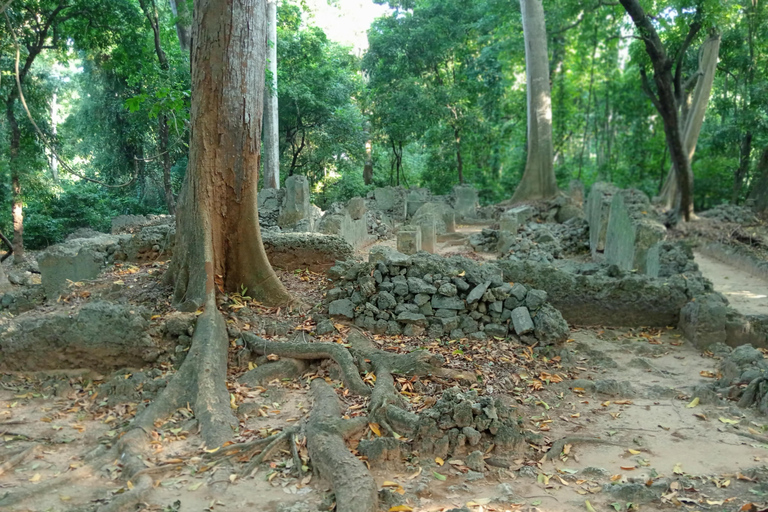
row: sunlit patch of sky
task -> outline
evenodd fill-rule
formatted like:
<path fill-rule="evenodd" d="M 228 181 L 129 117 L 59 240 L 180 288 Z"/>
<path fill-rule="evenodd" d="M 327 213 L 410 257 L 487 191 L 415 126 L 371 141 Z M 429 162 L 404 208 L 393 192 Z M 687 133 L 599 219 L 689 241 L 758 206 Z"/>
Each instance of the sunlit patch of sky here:
<path fill-rule="evenodd" d="M 336 0 L 332 2 L 325 0 L 306 0 L 306 4 L 314 14 L 311 22 L 324 30 L 329 39 L 352 47 L 354 55 L 362 55 L 368 47 L 367 31 L 374 19 L 386 14 L 391 11 L 387 5 L 377 5 L 371 0 Z"/>

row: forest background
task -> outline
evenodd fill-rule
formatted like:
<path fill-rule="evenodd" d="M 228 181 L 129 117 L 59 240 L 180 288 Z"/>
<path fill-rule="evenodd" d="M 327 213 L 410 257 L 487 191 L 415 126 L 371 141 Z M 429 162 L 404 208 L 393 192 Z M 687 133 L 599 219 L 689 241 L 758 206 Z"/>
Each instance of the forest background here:
<path fill-rule="evenodd" d="M 341 45 L 315 24 L 309 6 L 299 0 L 278 1 L 277 25 L 280 179 L 299 173 L 309 178 L 314 202 L 323 208 L 384 185 L 424 186 L 441 195 L 460 182 L 476 186 L 485 205 L 511 198 L 526 168 L 526 77 L 523 27 L 519 2 L 507 0 L 406 0 L 382 2 L 390 8 L 370 26 L 367 50 Z M 23 211 L 24 245 L 33 250 L 55 243 L 82 226 L 107 232 L 113 215 L 172 212 L 186 171 L 189 139 L 190 61 L 183 35 L 192 3 L 181 0 L 0 0 L 0 102 L 0 232 L 14 232 L 12 212 Z M 544 0 L 549 60 L 555 174 L 561 189 L 577 178 L 586 185 L 607 180 L 621 187 L 637 187 L 653 197 L 659 193 L 671 164 L 661 117 L 649 97 L 641 72 L 651 72 L 651 61 L 622 4 L 607 1 Z M 702 43 L 714 34 L 720 34 L 719 60 L 693 162 L 695 211 L 728 202 L 741 204 L 758 194 L 762 176 L 768 174 L 768 13 L 760 1 L 663 0 L 641 2 L 681 75 L 682 111 L 695 90 Z M 18 96 L 16 61 L 28 112 Z M 701 28 L 691 36 L 693 23 Z"/>

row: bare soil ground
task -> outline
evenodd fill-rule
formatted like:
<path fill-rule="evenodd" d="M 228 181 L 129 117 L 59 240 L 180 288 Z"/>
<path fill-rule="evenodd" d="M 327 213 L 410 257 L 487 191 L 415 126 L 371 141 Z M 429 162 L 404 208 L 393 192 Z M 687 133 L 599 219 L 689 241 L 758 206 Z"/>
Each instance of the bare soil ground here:
<path fill-rule="evenodd" d="M 691 389 L 717 376 L 718 360 L 693 348 L 674 330 L 622 330 L 574 329 L 571 340 L 555 351 L 545 352 L 497 340 L 483 342 L 376 336 L 374 341 L 381 349 L 404 354 L 419 346 L 446 358 L 448 367 L 474 373 L 478 380 L 470 386 L 482 394 L 498 397 L 516 408 L 526 431 L 538 440 L 508 468 L 497 467 L 489 457 L 484 474 L 471 472 L 459 457 L 443 461 L 412 454 L 401 461 L 371 466 L 377 484 L 402 503 L 383 506 L 382 510 L 436 512 L 464 506 L 472 511 L 693 510 L 742 511 L 763 510 L 768 502 L 768 442 L 762 442 L 768 419 L 737 408 L 693 401 Z M 116 402 L 98 391 L 109 376 L 71 369 L 61 372 L 0 373 L 0 509 L 11 511 L 92 511 L 131 489 L 133 483 L 120 480 L 120 459 L 92 469 L 87 463 L 94 449 L 111 447 L 146 400 Z M 145 497 L 140 510 L 164 511 L 245 510 L 295 512 L 332 509 L 328 484 L 313 476 L 303 439 L 296 446 L 303 469 L 297 473 L 291 451 L 279 451 L 250 475 L 239 474 L 247 460 L 218 461 L 216 452 L 203 447 L 189 409 L 179 409 L 167 423 L 154 425 L 152 452 L 142 461 L 159 482 Z M 367 401 L 351 394 L 342 384 L 332 364 L 312 368 L 298 380 L 275 380 L 265 387 L 248 388 L 235 381 L 253 363 L 241 357 L 236 332 L 255 329 L 239 314 L 247 307 L 262 319 L 291 325 L 286 333 L 266 337 L 278 341 L 298 336 L 306 340 L 345 342 L 347 330 L 320 338 L 312 335 L 313 324 L 305 312 L 270 309 L 232 297 L 221 303 L 231 327 L 229 391 L 240 422 L 235 443 L 266 437 L 304 420 L 312 407 L 308 386 L 310 379 L 321 377 L 332 384 L 346 407 L 345 416 L 354 417 L 364 412 Z M 125 287 L 125 299 L 152 308 L 158 323 L 171 311 L 161 279 L 165 266 L 157 263 L 121 269 L 74 289 L 67 302 L 88 300 L 91 292 L 116 286 Z M 459 383 L 443 380 L 398 378 L 396 388 L 414 411 L 431 406 L 444 390 Z M 320 303 L 325 277 L 308 272 L 283 272 L 281 278 L 295 295 L 312 305 Z M 3 507 L 3 496 L 29 490 L 26 500 Z M 157 371 L 164 377 L 174 371 L 172 364 L 158 362 Z M 120 375 L 127 380 L 140 369 L 125 369 Z M 375 425 L 363 437 L 376 437 Z"/>
<path fill-rule="evenodd" d="M 713 283 L 715 290 L 726 296 L 733 307 L 744 314 L 768 315 L 768 282 L 761 278 L 745 271 L 728 265 L 720 261 L 696 252 L 695 260 L 704 276 L 708 278 Z"/>

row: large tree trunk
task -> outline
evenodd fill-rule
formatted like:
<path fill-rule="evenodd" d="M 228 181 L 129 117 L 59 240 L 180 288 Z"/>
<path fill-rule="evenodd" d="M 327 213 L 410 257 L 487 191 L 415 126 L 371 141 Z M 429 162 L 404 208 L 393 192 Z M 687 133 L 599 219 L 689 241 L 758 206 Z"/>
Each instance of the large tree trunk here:
<path fill-rule="evenodd" d="M 239 291 L 245 286 L 249 295 L 264 303 L 285 304 L 291 299 L 269 264 L 262 244 L 258 219 L 257 190 L 267 37 L 264 0 L 195 0 L 192 59 L 192 92 L 190 150 L 188 170 L 178 206 L 177 225 L 177 248 L 171 270 L 175 285 L 174 300 L 190 310 L 201 306 L 220 284 L 224 291 Z M 232 34 L 224 39 L 219 34 Z"/>
<path fill-rule="evenodd" d="M 271 78 L 271 84 L 265 93 L 264 116 L 264 188 L 272 188 L 279 189 L 280 185 L 279 176 L 279 135 L 277 81 L 277 33 L 276 26 L 277 20 L 276 16 L 277 0 L 267 0 L 268 44 L 267 49 L 268 59 L 267 63 Z"/>
<path fill-rule="evenodd" d="M 513 196 L 512 202 L 553 197 L 558 191 L 553 162 L 552 116 L 546 29 L 542 0 L 520 0 L 523 23 L 526 59 L 528 140 L 527 159 L 524 175 Z"/>
<path fill-rule="evenodd" d="M 176 29 L 181 49 L 182 49 L 183 53 L 189 55 L 191 43 L 191 28 L 192 16 L 188 9 L 187 0 L 169 0 L 170 6 L 173 14 L 176 19 Z"/>
<path fill-rule="evenodd" d="M 720 42 L 720 35 L 715 35 L 706 40 L 702 45 L 700 52 L 698 78 L 691 102 L 684 120 L 683 142 L 687 153 L 689 169 L 694 155 L 698 139 L 703 123 L 713 84 L 718 59 Z M 660 195 L 660 203 L 670 210 L 680 203 L 680 195 L 677 176 L 673 167 L 668 174 Z M 693 182 L 692 170 L 688 171 L 692 174 L 688 178 L 688 182 Z"/>

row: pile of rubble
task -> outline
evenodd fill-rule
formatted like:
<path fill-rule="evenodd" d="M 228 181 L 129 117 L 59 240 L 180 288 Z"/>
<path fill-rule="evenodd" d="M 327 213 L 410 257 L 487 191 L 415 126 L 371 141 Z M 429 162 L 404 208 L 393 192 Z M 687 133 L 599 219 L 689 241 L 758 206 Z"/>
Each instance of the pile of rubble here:
<path fill-rule="evenodd" d="M 410 257 L 386 247 L 377 247 L 372 250 L 367 263 L 351 261 L 339 262 L 328 273 L 335 286 L 326 293 L 326 302 L 331 316 L 354 321 L 355 325 L 378 334 L 417 336 L 425 333 L 432 338 L 449 336 L 453 339 L 517 338 L 530 345 L 537 343 L 545 345 L 563 341 L 568 337 L 569 329 L 560 312 L 547 302 L 547 292 L 518 283 L 512 284 L 503 281 L 501 269 L 493 264 L 480 265 L 468 259 L 459 257 L 445 258 L 422 252 Z"/>
<path fill-rule="evenodd" d="M 702 217 L 710 219 L 718 220 L 722 222 L 733 223 L 745 225 L 758 223 L 758 219 L 753 210 L 747 207 L 730 204 L 722 204 L 698 214 Z"/>
<path fill-rule="evenodd" d="M 504 405 L 500 399 L 487 396 L 478 397 L 476 389 L 463 392 L 457 388 L 450 388 L 445 390 L 439 400 L 431 407 L 419 413 L 412 447 L 422 456 L 438 457 L 445 458 L 462 456 L 464 463 L 470 470 L 483 473 L 485 466 L 485 454 L 492 449 L 499 455 L 509 456 L 524 445 L 524 438 L 514 410 Z M 392 438 L 378 438 L 370 440 L 361 440 L 358 450 L 372 462 L 393 458 L 388 452 L 404 443 Z"/>

